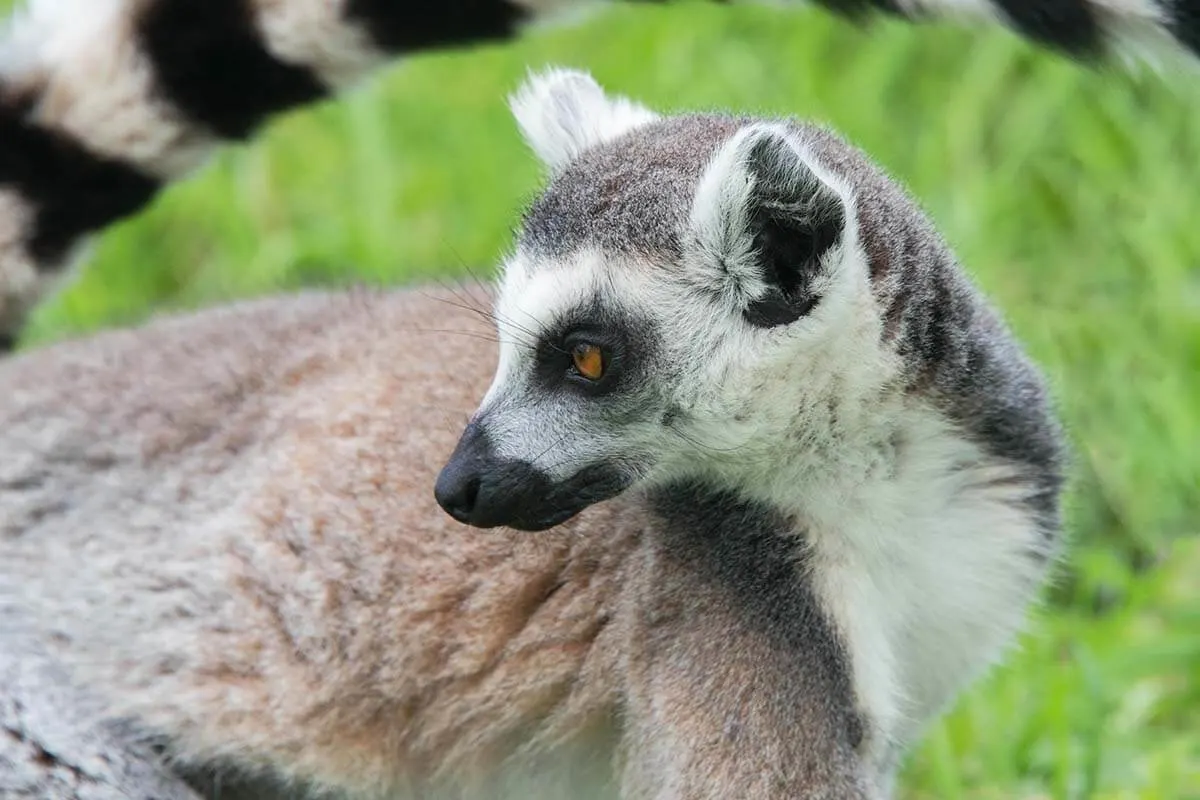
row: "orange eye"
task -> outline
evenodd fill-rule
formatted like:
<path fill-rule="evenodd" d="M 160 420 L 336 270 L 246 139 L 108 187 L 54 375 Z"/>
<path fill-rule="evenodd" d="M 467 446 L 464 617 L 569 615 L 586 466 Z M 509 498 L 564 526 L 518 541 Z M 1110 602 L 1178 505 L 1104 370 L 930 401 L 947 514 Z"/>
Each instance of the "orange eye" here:
<path fill-rule="evenodd" d="M 603 376 L 605 371 L 605 361 L 601 348 L 595 345 L 586 343 L 581 343 L 574 346 L 572 350 L 572 356 L 575 368 L 582 377 L 592 381 L 600 380 Z"/>

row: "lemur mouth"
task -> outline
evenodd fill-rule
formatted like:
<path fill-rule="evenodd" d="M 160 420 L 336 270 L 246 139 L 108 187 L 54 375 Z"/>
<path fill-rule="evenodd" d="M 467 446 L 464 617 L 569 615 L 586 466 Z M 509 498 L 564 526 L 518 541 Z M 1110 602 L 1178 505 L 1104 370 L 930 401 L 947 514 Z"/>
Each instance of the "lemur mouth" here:
<path fill-rule="evenodd" d="M 633 481 L 628 472 L 610 464 L 602 462 L 590 465 L 566 480 L 556 482 L 541 470 L 526 462 L 498 457 L 481 427 L 474 424 L 468 426 L 436 483 L 434 493 L 439 506 L 458 522 L 480 528 L 506 527 L 529 532 L 543 531 L 563 523 L 589 506 L 615 496 L 626 489 Z"/>
<path fill-rule="evenodd" d="M 565 509 L 543 518 L 527 520 L 521 519 L 515 519 L 506 526 L 524 532 L 538 532 L 548 530 L 567 521 L 584 509 Z"/>

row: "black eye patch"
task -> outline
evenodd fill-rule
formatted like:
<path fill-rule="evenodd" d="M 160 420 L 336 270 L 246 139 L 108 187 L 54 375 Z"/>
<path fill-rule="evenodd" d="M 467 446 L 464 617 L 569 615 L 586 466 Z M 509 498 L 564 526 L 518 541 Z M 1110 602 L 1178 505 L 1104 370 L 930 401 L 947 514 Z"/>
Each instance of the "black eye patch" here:
<path fill-rule="evenodd" d="M 619 329 L 602 327 L 593 323 L 585 323 L 540 337 L 536 350 L 537 378 L 542 388 L 551 391 L 568 387 L 589 395 L 605 394 L 615 389 L 620 381 L 627 356 L 625 338 Z M 581 345 L 589 345 L 599 348 L 602 354 L 604 367 L 602 376 L 594 381 L 578 374 L 573 352 Z"/>
<path fill-rule="evenodd" d="M 594 299 L 561 315 L 550 324 L 539 337 L 535 350 L 535 379 L 541 390 L 550 392 L 567 390 L 587 396 L 600 396 L 634 385 L 646 364 L 646 355 L 653 352 L 654 330 L 647 321 Z M 572 352 L 581 344 L 599 347 L 603 354 L 605 371 L 599 380 L 590 380 L 578 374 Z"/>

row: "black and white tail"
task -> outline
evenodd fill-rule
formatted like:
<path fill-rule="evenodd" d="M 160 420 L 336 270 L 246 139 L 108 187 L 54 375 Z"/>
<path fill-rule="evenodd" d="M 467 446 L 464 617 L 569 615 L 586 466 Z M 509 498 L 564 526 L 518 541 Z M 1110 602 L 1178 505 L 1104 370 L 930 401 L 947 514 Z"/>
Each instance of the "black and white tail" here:
<path fill-rule="evenodd" d="M 85 236 L 143 208 L 163 186 L 192 172 L 223 142 L 248 139 L 269 116 L 337 93 L 370 71 L 409 52 L 515 37 L 524 24 L 554 12 L 588 4 L 588 0 L 30 0 L 14 14 L 0 38 L 0 349 L 10 346 L 24 317 L 71 262 Z M 1200 48 L 1200 0 L 823 0 L 822 5 L 851 17 L 878 10 L 912 19 L 965 17 L 1006 24 L 1027 37 L 1077 56 L 1102 55 L 1121 43 L 1174 43 L 1192 52 Z"/>
<path fill-rule="evenodd" d="M 334 95 L 373 69 L 411 51 L 512 37 L 524 23 L 562 3 L 551 0 L 31 0 L 8 21 L 0 46 L 0 347 L 11 342 L 27 311 L 66 268 L 84 237 L 142 209 L 163 186 L 194 171 L 222 142 L 248 139 L 270 115 Z"/>
<path fill-rule="evenodd" d="M 899 16 L 913 22 L 929 20 L 959 20 L 1003 25 L 1032 42 L 1084 60 L 1104 59 L 1121 51 L 1144 55 L 1180 50 L 1191 56 L 1200 55 L 1200 0 L 820 0 L 820 4 L 848 15 L 860 16 L 873 11 Z"/>

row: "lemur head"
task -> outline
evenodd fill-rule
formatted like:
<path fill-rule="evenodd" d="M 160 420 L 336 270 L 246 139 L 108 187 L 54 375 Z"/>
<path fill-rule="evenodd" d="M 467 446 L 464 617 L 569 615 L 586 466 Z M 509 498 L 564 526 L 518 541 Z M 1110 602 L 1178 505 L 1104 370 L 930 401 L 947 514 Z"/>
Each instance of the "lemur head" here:
<path fill-rule="evenodd" d="M 495 379 L 436 485 L 437 501 L 455 518 L 474 525 L 545 529 L 636 484 L 703 476 L 743 481 L 829 448 L 831 417 L 853 413 L 854 400 L 885 384 L 894 368 L 879 344 L 882 321 L 873 298 L 867 258 L 859 233 L 855 187 L 837 165 L 858 155 L 825 131 L 790 122 L 711 115 L 661 117 L 625 99 L 608 97 L 590 77 L 578 72 L 554 71 L 531 79 L 511 103 L 527 142 L 551 171 L 548 187 L 527 212 L 513 253 L 505 264 L 495 314 L 502 341 Z"/>

